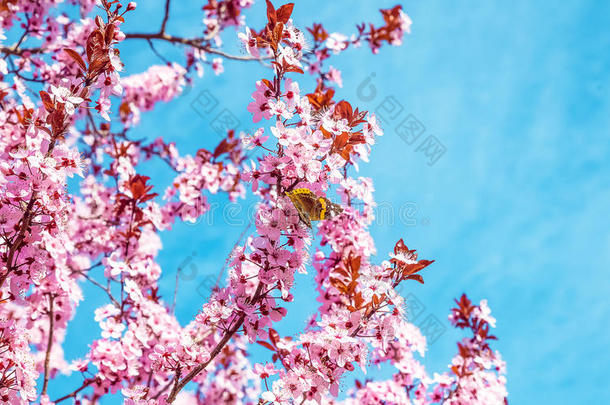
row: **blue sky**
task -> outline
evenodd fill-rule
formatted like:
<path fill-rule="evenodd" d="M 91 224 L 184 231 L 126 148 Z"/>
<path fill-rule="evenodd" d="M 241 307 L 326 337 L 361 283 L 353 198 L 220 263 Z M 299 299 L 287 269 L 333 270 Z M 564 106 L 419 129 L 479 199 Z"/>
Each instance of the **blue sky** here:
<path fill-rule="evenodd" d="M 384 47 L 376 57 L 367 49 L 350 50 L 330 63 L 343 71 L 343 87 L 337 95 L 374 112 L 389 97 L 402 112 L 384 128 L 386 133 L 373 150 L 370 164 L 362 164 L 360 175 L 374 178 L 377 203 L 394 211 L 394 220 L 380 220 L 372 229 L 381 262 L 400 237 L 423 257 L 437 261 L 424 272 L 426 284 L 408 287 L 425 308 L 419 321 L 432 315 L 448 329 L 430 346 L 424 362 L 430 371 L 444 371 L 461 335 L 450 329 L 446 317 L 454 299 L 464 292 L 477 301 L 486 297 L 497 321 L 498 348 L 507 362 L 509 401 L 518 404 L 598 403 L 610 396 L 610 387 L 607 383 L 610 306 L 610 283 L 606 274 L 610 260 L 608 208 L 610 201 L 610 148 L 607 138 L 610 125 L 610 34 L 608 2 L 571 0 L 559 2 L 518 0 L 506 2 L 418 0 L 403 5 L 413 20 L 412 33 L 401 48 Z M 199 117 L 190 104 L 207 88 L 248 128 L 252 127 L 246 108 L 254 82 L 266 72 L 255 63 L 226 62 L 226 73 L 218 78 L 209 70 L 184 96 L 144 116 L 133 136 L 174 140 L 183 154 L 214 145 L 220 139 L 210 128 L 210 117 Z M 204 276 L 217 273 L 243 228 L 247 201 L 230 225 L 222 220 L 222 210 L 236 214 L 219 195 L 214 215 L 195 225 L 180 224 L 162 236 L 164 247 L 159 259 L 166 273 L 160 284 L 169 301 L 177 266 L 188 265 L 196 273 L 194 281 L 181 281 L 178 315 L 183 324 L 190 320 L 204 302 L 196 290 Z M 323 21 L 329 31 L 353 32 L 353 23 L 381 20 L 376 10 L 396 3 L 385 1 L 296 1 L 295 23 L 302 27 Z M 106 301 L 91 288 L 84 289 L 92 301 L 82 306 L 69 330 L 66 354 L 71 359 L 84 355 L 89 341 L 99 333 L 90 312 Z M 281 325 L 282 334 L 297 333 L 316 306 L 310 296 L 311 276 L 298 279 L 297 300 L 289 309 L 289 320 Z M 126 32 L 156 30 L 161 17 L 161 0 L 141 2 L 124 27 Z M 200 23 L 198 1 L 190 5 L 176 1 L 168 29 L 175 34 L 196 34 Z M 127 73 L 135 73 L 158 61 L 143 42 L 122 45 Z M 411 113 L 426 129 L 411 146 L 400 137 L 395 126 Z M 432 134 L 446 151 L 433 165 L 418 146 Z M 50 387 L 51 397 L 68 392 L 78 381 L 60 378 Z M 144 166 L 144 174 L 170 181 L 164 166 L 156 163 Z M 374 98 L 363 100 L 357 87 L 373 74 Z M 247 16 L 255 27 L 264 16 L 260 3 Z M 181 54 L 161 44 L 158 49 L 170 58 Z M 235 42 L 231 29 L 223 36 L 229 45 Z"/>

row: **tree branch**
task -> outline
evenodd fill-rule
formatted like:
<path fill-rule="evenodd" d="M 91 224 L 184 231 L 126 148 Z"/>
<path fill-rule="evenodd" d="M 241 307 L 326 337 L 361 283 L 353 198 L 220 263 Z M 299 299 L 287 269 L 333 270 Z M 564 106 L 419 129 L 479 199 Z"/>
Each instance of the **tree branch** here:
<path fill-rule="evenodd" d="M 165 29 L 169 18 L 169 14 L 170 4 L 171 0 L 166 0 L 164 14 L 163 20 L 161 26 L 159 33 L 162 34 L 164 34 L 165 33 Z"/>
<path fill-rule="evenodd" d="M 36 200 L 38 196 L 38 191 L 34 189 L 27 206 L 21 219 L 20 225 L 17 236 L 10 246 L 6 264 L 6 273 L 0 276 L 0 290 L 10 274 L 15 268 L 13 261 L 14 256 L 17 252 L 25 238 L 25 233 L 30 226 L 34 216 L 32 211 Z M 56 144 L 57 139 L 61 134 L 56 135 L 54 134 L 51 139 L 45 157 L 50 157 Z"/>
<path fill-rule="evenodd" d="M 11 46 L 0 46 L 0 52 L 7 55 L 11 55 L 22 56 L 27 53 L 32 54 L 38 54 L 46 52 L 46 50 L 41 48 L 20 48 L 15 45 Z"/>
<path fill-rule="evenodd" d="M 176 398 L 177 394 L 194 378 L 209 365 L 220 352 L 233 336 L 241 327 L 245 319 L 246 315 L 242 313 L 239 317 L 236 323 L 223 337 L 210 354 L 210 359 L 204 363 L 202 363 L 197 366 L 188 374 L 174 386 L 167 400 L 168 403 L 172 403 Z M 259 283 L 251 302 L 256 302 L 260 298 L 263 287 L 263 283 Z"/>
<path fill-rule="evenodd" d="M 41 395 L 46 395 L 48 385 L 49 377 L 49 367 L 52 345 L 53 341 L 54 319 L 53 307 L 54 301 L 54 295 L 49 294 L 50 307 L 49 308 L 49 328 L 47 345 L 45 358 L 44 365 L 44 374 L 43 385 Z"/>
<path fill-rule="evenodd" d="M 109 298 L 115 306 L 115 307 L 120 308 L 120 304 L 119 303 L 114 297 L 111 292 L 110 288 L 106 287 L 99 283 L 87 274 L 84 272 L 76 272 L 86 278 L 89 281 L 94 285 L 105 291 Z"/>
<path fill-rule="evenodd" d="M 67 399 L 75 397 L 77 393 L 78 393 L 90 385 L 95 381 L 92 377 L 91 379 L 86 379 L 81 386 L 71 393 L 64 396 L 52 402 L 57 403 L 58 403 L 63 401 Z"/>
<path fill-rule="evenodd" d="M 255 57 L 248 55 L 233 55 L 212 47 L 203 44 L 203 42 L 211 39 L 217 34 L 215 32 L 205 37 L 189 39 L 162 33 L 130 33 L 126 34 L 126 39 L 143 39 L 148 41 L 153 40 L 160 40 L 176 44 L 180 44 L 190 46 L 208 53 L 219 55 L 227 59 L 243 61 L 260 61 L 273 58 L 271 57 Z"/>
<path fill-rule="evenodd" d="M 34 190 L 26 208 L 19 227 L 18 233 L 15 239 L 11 244 L 8 255 L 6 263 L 6 273 L 0 276 L 0 289 L 11 272 L 14 270 L 13 261 L 14 256 L 23 241 L 25 237 L 25 233 L 27 229 L 30 225 L 32 218 L 32 210 L 37 197 L 37 192 L 38 191 Z"/>
<path fill-rule="evenodd" d="M 147 41 L 150 47 L 154 54 L 158 57 L 165 63 L 169 65 L 170 63 L 166 58 L 157 51 L 151 39 L 147 39 Z"/>

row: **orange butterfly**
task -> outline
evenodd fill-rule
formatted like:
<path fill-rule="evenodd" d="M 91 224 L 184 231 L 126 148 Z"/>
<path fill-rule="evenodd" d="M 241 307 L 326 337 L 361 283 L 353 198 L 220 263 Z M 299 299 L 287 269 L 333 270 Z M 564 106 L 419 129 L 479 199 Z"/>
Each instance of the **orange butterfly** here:
<path fill-rule="evenodd" d="M 311 221 L 317 221 L 331 218 L 343 211 L 342 207 L 338 204 L 333 203 L 325 197 L 318 197 L 313 192 L 306 188 L 299 188 L 285 193 L 290 199 L 297 210 L 300 218 L 310 229 L 311 227 Z"/>

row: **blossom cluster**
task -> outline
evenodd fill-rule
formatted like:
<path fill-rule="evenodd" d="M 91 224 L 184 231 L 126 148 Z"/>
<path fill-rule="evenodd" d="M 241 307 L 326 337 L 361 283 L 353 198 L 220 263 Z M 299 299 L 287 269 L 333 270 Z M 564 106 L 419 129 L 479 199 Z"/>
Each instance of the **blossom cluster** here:
<path fill-rule="evenodd" d="M 153 65 L 146 72 L 129 76 L 121 80 L 121 84 L 124 90 L 122 94 L 122 102 L 120 106 L 119 111 L 122 120 L 128 127 L 139 123 L 141 112 L 150 111 L 154 109 L 155 104 L 161 101 L 170 101 L 181 93 L 186 83 L 185 77 L 186 71 L 181 65 L 175 63 L 171 65 Z"/>
<path fill-rule="evenodd" d="M 186 38 L 172 35 L 166 30 L 172 3 L 167 0 L 160 30 L 147 33 L 122 33 L 122 24 L 138 10 L 136 4 L 111 0 L 70 2 L 73 13 L 58 12 L 61 0 L 24 1 L 0 1 L 0 26 L 17 42 L 5 46 L 6 35 L 0 34 L 0 176 L 0 401 L 4 403 L 95 403 L 110 394 L 120 394 L 127 404 L 277 403 L 502 404 L 506 398 L 504 362 L 490 347 L 495 322 L 485 300 L 476 306 L 464 295 L 450 317 L 453 324 L 474 334 L 462 340 L 447 372 L 430 376 L 420 361 L 426 350 L 426 338 L 405 317 L 404 300 L 397 291 L 402 282 L 424 282 L 421 272 L 431 264 L 399 240 L 385 262 L 375 263 L 376 246 L 368 229 L 374 220 L 373 180 L 356 174 L 383 132 L 374 114 L 335 98 L 336 88 L 344 85 L 340 71 L 325 63 L 349 47 L 366 43 L 376 54 L 383 44 L 400 45 L 412 22 L 400 6 L 381 11 L 383 25 L 361 24 L 352 36 L 327 32 L 320 23 L 304 31 L 294 26 L 292 3 L 277 7 L 266 0 L 266 24 L 260 29 L 247 26 L 243 10 L 255 2 L 248 0 L 209 0 L 203 7 L 202 36 Z M 250 194 L 258 201 L 253 232 L 236 244 L 227 261 L 228 274 L 223 287 L 217 286 L 187 325 L 178 323 L 171 298 L 160 293 L 161 267 L 157 259 L 162 246 L 159 232 L 169 232 L 177 221 L 195 222 L 210 209 L 209 196 L 220 192 L 233 202 Z M 216 146 L 181 154 L 174 142 L 166 139 L 135 139 L 131 131 L 161 102 L 173 101 L 208 62 L 216 74 L 224 73 L 224 59 L 258 61 L 269 66 L 268 75 L 253 80 L 250 104 L 245 108 L 259 127 L 251 133 L 228 131 Z M 85 296 L 82 285 L 93 285 L 106 299 L 91 315 L 100 329 L 80 359 L 65 359 L 66 330 Z M 297 278 L 313 271 L 317 306 L 301 334 L 281 337 L 281 321 L 289 315 L 286 304 L 295 300 Z M 144 41 L 162 61 L 141 73 L 125 76 L 119 47 L 122 41 Z M 351 372 L 385 364 L 396 372 L 387 380 L 358 382 L 339 400 L 342 383 Z M 222 49 L 221 32 L 235 26 L 246 55 L 231 55 Z M 141 163 L 151 160 L 165 167 L 172 178 L 165 188 L 145 174 Z M 48 397 L 58 373 L 73 374 L 82 382 L 57 397 Z M 184 60 L 168 62 L 152 43 L 162 41 L 186 48 Z M 255 344 L 268 350 L 268 361 L 253 362 L 250 351 Z M 308 90 L 298 78 L 306 72 L 315 76 L 315 85 Z M 69 191 L 68 181 L 79 179 L 78 191 Z"/>

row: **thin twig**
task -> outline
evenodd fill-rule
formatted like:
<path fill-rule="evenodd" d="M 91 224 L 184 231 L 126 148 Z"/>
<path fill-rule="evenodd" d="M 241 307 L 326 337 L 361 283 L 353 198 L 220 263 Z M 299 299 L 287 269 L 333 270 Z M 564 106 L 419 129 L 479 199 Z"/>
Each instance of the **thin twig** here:
<path fill-rule="evenodd" d="M 156 400 L 170 387 L 172 386 L 173 380 L 172 380 L 167 384 L 152 397 L 151 399 Z"/>
<path fill-rule="evenodd" d="M 210 354 L 210 358 L 204 363 L 198 365 L 188 374 L 176 384 L 175 384 L 166 402 L 171 403 L 175 400 L 178 393 L 194 378 L 209 365 L 231 339 L 236 332 L 241 328 L 245 319 L 246 315 L 242 313 L 233 327 L 227 331 L 219 343 L 215 347 Z M 263 283 L 260 282 L 250 302 L 255 303 L 260 299 L 263 287 Z"/>
<path fill-rule="evenodd" d="M 41 393 L 42 396 L 46 395 L 48 385 L 49 377 L 49 367 L 51 352 L 53 341 L 54 319 L 53 307 L 54 301 L 54 296 L 49 293 L 49 302 L 50 300 L 49 309 L 49 328 L 47 345 L 44 364 L 44 374 L 43 385 Z"/>
<path fill-rule="evenodd" d="M 154 54 L 158 57 L 164 62 L 169 65 L 170 63 L 165 57 L 158 52 L 153 43 L 151 39 L 147 39 L 147 41 L 150 47 Z"/>
<path fill-rule="evenodd" d="M 208 53 L 219 55 L 227 59 L 243 61 L 260 61 L 273 58 L 271 56 L 267 57 L 255 57 L 248 55 L 240 56 L 242 55 L 233 55 L 212 47 L 203 44 L 204 41 L 209 40 L 208 36 L 201 38 L 196 38 L 190 39 L 162 33 L 126 33 L 126 39 L 162 40 L 171 43 L 191 46 L 197 49 L 202 50 Z"/>
<path fill-rule="evenodd" d="M 179 286 L 179 279 L 180 273 L 182 269 L 182 266 L 179 266 L 176 273 L 175 285 L 171 309 L 171 314 L 173 315 L 175 310 L 176 304 L 177 294 Z"/>
<path fill-rule="evenodd" d="M 235 249 L 241 242 L 246 233 L 250 227 L 252 222 L 250 219 L 245 229 L 242 232 L 229 253 L 218 275 L 216 280 L 215 287 L 216 288 L 219 286 L 221 278 L 225 272 L 232 254 Z"/>
<path fill-rule="evenodd" d="M 52 402 L 57 403 L 58 403 L 63 401 L 67 399 L 75 397 L 77 393 L 78 393 L 90 385 L 96 380 L 93 379 L 86 379 L 81 386 L 74 391 Z"/>
<path fill-rule="evenodd" d="M 121 308 L 119 303 L 112 295 L 110 288 L 106 287 L 105 287 L 99 283 L 91 277 L 85 273 L 81 272 L 79 272 L 79 273 L 94 285 L 106 292 L 109 298 L 112 302 L 117 308 Z"/>
<path fill-rule="evenodd" d="M 162 34 L 165 33 L 165 29 L 169 18 L 169 14 L 170 4 L 171 0 L 166 0 L 165 6 L 164 15 L 160 30 L 159 32 Z"/>

